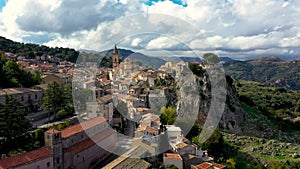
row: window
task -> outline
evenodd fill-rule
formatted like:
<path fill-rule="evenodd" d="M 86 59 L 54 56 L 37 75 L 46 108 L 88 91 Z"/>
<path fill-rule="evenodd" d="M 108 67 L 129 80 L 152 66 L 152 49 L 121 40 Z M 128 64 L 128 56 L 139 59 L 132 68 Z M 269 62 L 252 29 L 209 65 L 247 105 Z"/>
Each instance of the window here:
<path fill-rule="evenodd" d="M 40 166 L 38 164 L 37 169 L 40 169 Z"/>
<path fill-rule="evenodd" d="M 31 95 L 29 93 L 28 98 L 28 100 L 31 100 Z"/>
<path fill-rule="evenodd" d="M 37 94 L 35 94 L 35 100 L 37 100 Z"/>
<path fill-rule="evenodd" d="M 47 162 L 47 167 L 50 167 L 50 162 Z"/>
<path fill-rule="evenodd" d="M 21 97 L 21 101 L 24 101 L 24 97 L 22 95 Z"/>
<path fill-rule="evenodd" d="M 85 162 L 85 160 L 83 156 L 82 162 Z"/>

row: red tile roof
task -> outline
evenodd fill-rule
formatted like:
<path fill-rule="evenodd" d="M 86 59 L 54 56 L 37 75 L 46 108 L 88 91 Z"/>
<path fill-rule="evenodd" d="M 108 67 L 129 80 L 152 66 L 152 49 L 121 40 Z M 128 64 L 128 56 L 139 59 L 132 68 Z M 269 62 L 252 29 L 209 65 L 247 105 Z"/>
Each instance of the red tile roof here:
<path fill-rule="evenodd" d="M 67 128 L 61 131 L 62 135 L 62 138 L 67 138 L 73 135 L 81 132 L 85 130 L 95 126 L 101 123 L 106 122 L 106 119 L 103 117 L 96 117 L 96 118 L 86 121 L 80 123 Z"/>
<path fill-rule="evenodd" d="M 225 168 L 225 166 L 220 164 L 216 163 L 213 162 L 212 164 L 213 166 L 218 168 L 221 169 Z"/>
<path fill-rule="evenodd" d="M 68 148 L 64 149 L 65 152 L 70 152 L 77 153 L 82 151 L 96 144 L 97 143 L 98 143 L 105 138 L 110 136 L 115 133 L 112 130 L 108 129 L 106 130 L 102 132 L 101 132 L 92 138 L 87 139 Z M 113 143 L 112 141 L 111 143 Z"/>
<path fill-rule="evenodd" d="M 164 156 L 164 158 L 176 160 L 178 160 L 182 161 L 182 159 L 180 155 L 179 154 L 171 153 L 165 153 Z"/>
<path fill-rule="evenodd" d="M 211 163 L 205 162 L 196 166 L 198 169 L 208 169 L 213 166 Z"/>
<path fill-rule="evenodd" d="M 158 130 L 148 126 L 147 125 L 146 130 L 149 132 L 154 133 L 158 133 Z"/>
<path fill-rule="evenodd" d="M 32 151 L 26 153 L 11 157 L 0 160 L 0 169 L 5 169 L 18 166 L 35 161 L 36 160 L 41 159 L 52 156 L 52 152 L 45 147 Z"/>

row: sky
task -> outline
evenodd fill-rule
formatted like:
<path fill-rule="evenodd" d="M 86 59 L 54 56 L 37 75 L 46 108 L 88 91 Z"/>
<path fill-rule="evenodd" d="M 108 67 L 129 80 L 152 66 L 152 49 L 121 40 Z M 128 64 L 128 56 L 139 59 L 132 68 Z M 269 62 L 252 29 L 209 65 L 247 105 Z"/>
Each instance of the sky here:
<path fill-rule="evenodd" d="M 115 43 L 119 46 L 137 51 L 155 52 L 159 54 L 181 56 L 192 56 L 212 51 L 220 56 L 244 60 L 264 56 L 278 56 L 284 59 L 300 59 L 300 47 L 300 1 L 296 0 L 192 0 L 90 0 L 86 1 L 76 0 L 0 0 L 0 35 L 15 41 L 27 43 L 35 43 L 55 47 L 68 47 L 76 49 L 105 50 L 109 48 L 113 48 Z"/>

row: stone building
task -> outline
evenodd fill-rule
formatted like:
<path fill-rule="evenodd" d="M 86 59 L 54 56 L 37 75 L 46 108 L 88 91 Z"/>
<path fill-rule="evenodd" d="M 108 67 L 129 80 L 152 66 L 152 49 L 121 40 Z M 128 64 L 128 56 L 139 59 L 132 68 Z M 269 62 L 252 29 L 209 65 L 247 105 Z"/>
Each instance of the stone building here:
<path fill-rule="evenodd" d="M 30 111 L 34 111 L 41 107 L 42 104 L 43 92 L 42 90 L 39 90 L 27 88 L 9 88 L 5 89 L 0 89 L 0 105 L 3 104 L 1 105 L 5 104 L 6 100 L 6 98 L 5 100 L 6 95 L 14 97 L 18 103 L 23 105 L 24 106 Z"/>
<path fill-rule="evenodd" d="M 45 147 L 13 157 L 11 157 L 0 160 L 0 169 L 6 169 L 10 168 L 17 169 L 71 169 L 91 168 L 98 162 L 105 158 L 112 152 L 113 152 L 116 146 L 116 136 L 113 130 L 112 130 L 104 117 L 98 117 L 88 120 L 72 126 L 60 131 L 53 129 L 48 130 L 45 134 Z"/>

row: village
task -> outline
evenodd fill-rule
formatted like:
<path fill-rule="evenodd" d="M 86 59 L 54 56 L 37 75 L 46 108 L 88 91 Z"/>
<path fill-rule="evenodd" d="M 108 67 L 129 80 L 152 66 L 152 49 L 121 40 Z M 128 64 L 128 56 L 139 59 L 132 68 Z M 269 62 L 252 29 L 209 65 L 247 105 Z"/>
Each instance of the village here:
<path fill-rule="evenodd" d="M 52 125 L 61 123 L 65 120 L 70 120 L 72 125 L 62 130 L 50 129 L 44 133 L 45 143 L 44 147 L 18 155 L 9 157 L 2 153 L 0 163 L 0 169 L 15 168 L 19 169 L 28 168 L 35 168 L 39 169 L 50 168 L 58 169 L 93 168 L 158 168 L 163 167 L 168 168 L 217 169 L 224 169 L 225 166 L 214 162 L 213 157 L 185 137 L 181 128 L 175 124 L 163 124 L 160 117 L 161 109 L 167 105 L 166 93 L 170 86 L 166 86 L 165 82 L 157 86 L 157 80 L 164 82 L 168 79 L 176 79 L 177 72 L 185 72 L 188 68 L 188 64 L 184 62 L 168 62 L 158 69 L 145 66 L 139 64 L 129 57 L 121 61 L 120 55 L 115 45 L 112 57 L 112 67 L 99 67 L 93 62 L 85 61 L 81 63 L 73 63 L 46 56 L 34 59 L 16 58 L 13 54 L 7 53 L 6 56 L 11 59 L 16 59 L 18 64 L 27 70 L 38 70 L 43 72 L 42 84 L 29 88 L 18 88 L 0 89 L 0 104 L 5 104 L 5 95 L 10 95 L 32 112 L 26 117 L 31 123 L 32 129 L 41 128 L 47 128 Z M 75 116 L 60 121 L 56 121 L 53 114 L 47 110 L 41 110 L 43 94 L 49 84 L 54 83 L 65 84 L 72 83 L 73 97 Z M 81 91 L 92 91 L 85 93 Z"/>

